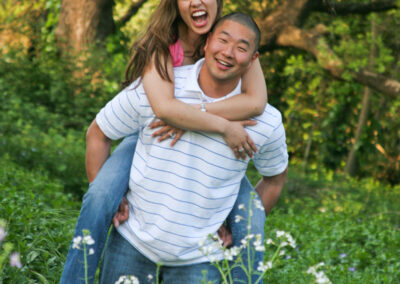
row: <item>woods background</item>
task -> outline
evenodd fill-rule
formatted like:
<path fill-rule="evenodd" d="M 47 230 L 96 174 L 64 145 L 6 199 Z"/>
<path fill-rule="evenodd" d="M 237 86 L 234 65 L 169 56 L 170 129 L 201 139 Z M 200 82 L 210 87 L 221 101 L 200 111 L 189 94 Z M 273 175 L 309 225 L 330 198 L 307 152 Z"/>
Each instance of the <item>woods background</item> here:
<path fill-rule="evenodd" d="M 314 195 L 303 200 L 314 210 L 320 210 L 320 205 L 347 208 L 351 214 L 361 214 L 374 199 L 383 201 L 382 207 L 370 209 L 376 212 L 387 212 L 391 236 L 398 235 L 398 216 L 400 171 L 400 0 L 225 0 L 224 13 L 239 11 L 252 15 L 260 25 L 262 33 L 260 58 L 268 88 L 268 101 L 282 112 L 287 135 L 291 174 L 284 204 L 293 202 L 293 209 L 283 206 L 287 212 L 301 212 L 297 199 L 305 194 L 304 188 L 324 188 L 328 185 L 340 185 L 341 195 L 348 190 L 350 199 L 336 200 L 338 192 L 329 193 L 325 201 Z M 119 92 L 129 56 L 129 48 L 138 33 L 143 32 L 150 14 L 159 1 L 155 0 L 35 0 L 1 0 L 0 5 L 0 186 L 1 196 L 0 217 L 11 223 L 16 222 L 15 227 L 10 226 L 10 234 L 16 241 L 22 233 L 26 237 L 16 246 L 25 254 L 24 258 L 29 276 L 47 283 L 33 271 L 46 278 L 46 273 L 55 274 L 47 279 L 57 279 L 76 216 L 61 208 L 79 209 L 81 196 L 87 189 L 84 161 L 86 129 L 101 107 Z M 56 233 L 43 236 L 43 241 L 53 245 L 46 253 L 32 249 L 39 238 L 36 234 L 44 227 L 53 228 Z M 395 266 L 388 266 L 389 256 L 385 254 L 385 259 L 377 267 L 396 271 Z M 368 266 L 371 258 L 361 255 L 357 265 Z M 53 217 L 32 220 L 34 214 Z M 327 183 L 316 185 L 314 181 L 324 179 Z M 399 254 L 398 247 L 386 253 Z M 383 231 L 374 227 L 365 232 Z M 26 208 L 34 208 L 28 217 Z M 357 248 L 365 247 L 365 243 L 357 243 Z M 41 258 L 36 270 L 34 262 Z M 398 268 L 393 279 L 400 276 Z M 249 176 L 255 174 L 250 167 Z"/>

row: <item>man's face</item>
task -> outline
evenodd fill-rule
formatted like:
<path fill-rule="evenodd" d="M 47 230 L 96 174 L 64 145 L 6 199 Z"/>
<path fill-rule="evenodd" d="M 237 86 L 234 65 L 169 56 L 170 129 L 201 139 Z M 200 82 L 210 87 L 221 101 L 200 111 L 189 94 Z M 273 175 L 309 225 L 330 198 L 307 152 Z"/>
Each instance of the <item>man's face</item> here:
<path fill-rule="evenodd" d="M 204 48 L 205 52 L 205 63 L 209 73 L 215 80 L 222 81 L 227 81 L 240 78 L 245 71 L 250 67 L 252 61 L 254 61 L 258 56 L 258 52 L 254 53 L 255 47 L 255 33 L 247 27 L 237 22 L 229 20 L 226 20 L 215 29 L 213 33 L 209 35 L 207 42 Z"/>

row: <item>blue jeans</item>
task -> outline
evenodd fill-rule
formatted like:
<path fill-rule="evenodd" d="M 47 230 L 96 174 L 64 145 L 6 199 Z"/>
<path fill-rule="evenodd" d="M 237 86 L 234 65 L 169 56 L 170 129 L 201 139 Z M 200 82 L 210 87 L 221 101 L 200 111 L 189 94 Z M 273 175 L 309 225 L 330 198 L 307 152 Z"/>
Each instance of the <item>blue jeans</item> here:
<path fill-rule="evenodd" d="M 157 265 L 148 259 L 139 252 L 114 229 L 113 229 L 105 251 L 100 276 L 100 284 L 104 284 L 115 283 L 121 276 L 130 275 L 137 277 L 140 283 L 156 283 Z M 158 279 L 165 284 L 174 284 L 203 283 L 202 280 L 210 281 L 213 283 L 221 283 L 221 277 L 219 271 L 210 263 L 199 263 L 199 264 L 180 266 L 160 266 L 158 273 Z M 206 276 L 203 275 L 203 271 L 206 271 Z"/>
<path fill-rule="evenodd" d="M 96 272 L 105 243 L 112 219 L 115 214 L 122 199 L 128 188 L 130 170 L 132 162 L 134 150 L 137 142 L 137 135 L 132 135 L 124 139 L 113 152 L 107 160 L 97 175 L 95 179 L 89 186 L 89 191 L 84 195 L 82 206 L 75 230 L 74 237 L 82 236 L 82 230 L 87 228 L 95 242 L 93 245 L 88 246 L 88 250 L 92 248 L 95 253 L 87 256 L 87 273 L 88 283 L 94 283 Z M 248 216 L 247 211 L 239 210 L 238 205 L 243 204 L 248 208 L 250 193 L 254 190 L 248 180 L 245 178 L 241 181 L 241 186 L 238 198 L 232 210 L 227 219 L 228 227 L 232 232 L 233 236 L 233 246 L 240 246 L 240 242 L 247 234 L 247 222 L 243 221 L 237 223 L 233 222 L 236 215 L 241 215 L 247 220 Z M 60 282 L 60 284 L 75 284 L 85 283 L 84 255 L 83 251 L 72 247 L 73 243 L 71 243 Z M 253 215 L 251 219 L 252 226 L 251 233 L 264 235 L 265 213 L 253 207 Z M 241 268 L 236 268 L 232 273 L 235 278 L 248 282 L 247 277 Z M 263 254 L 258 252 L 250 257 L 254 263 L 254 269 L 256 269 L 259 261 L 263 261 Z M 242 256 L 247 267 L 247 251 Z"/>

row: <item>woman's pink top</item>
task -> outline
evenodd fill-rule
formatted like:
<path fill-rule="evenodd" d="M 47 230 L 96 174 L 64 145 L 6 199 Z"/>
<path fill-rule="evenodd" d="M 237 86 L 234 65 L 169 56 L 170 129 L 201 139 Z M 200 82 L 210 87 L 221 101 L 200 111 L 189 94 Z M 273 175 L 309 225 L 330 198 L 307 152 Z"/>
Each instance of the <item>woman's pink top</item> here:
<path fill-rule="evenodd" d="M 175 67 L 182 66 L 182 65 L 184 58 L 184 54 L 182 46 L 180 40 L 178 39 L 175 43 L 170 45 L 169 48 L 172 59 L 173 67 Z"/>

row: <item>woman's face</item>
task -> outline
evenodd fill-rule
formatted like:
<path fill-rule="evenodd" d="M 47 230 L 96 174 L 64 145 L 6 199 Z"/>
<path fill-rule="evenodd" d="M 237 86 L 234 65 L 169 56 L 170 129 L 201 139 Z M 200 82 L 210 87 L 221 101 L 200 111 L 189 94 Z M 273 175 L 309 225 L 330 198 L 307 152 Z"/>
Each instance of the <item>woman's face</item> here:
<path fill-rule="evenodd" d="M 215 21 L 217 13 L 218 7 L 217 0 L 177 0 L 179 12 L 182 19 L 187 26 L 189 30 L 197 34 L 205 34 L 209 32 L 211 28 Z"/>

